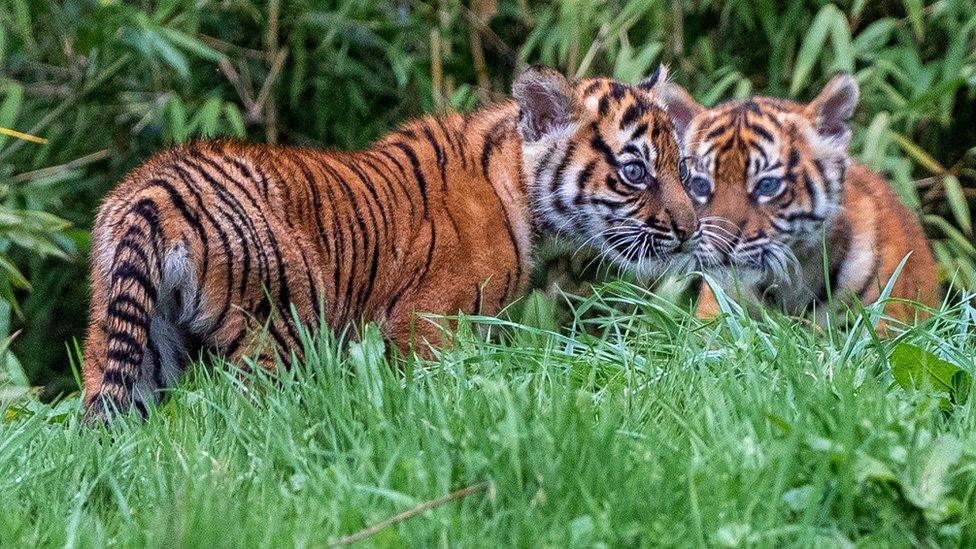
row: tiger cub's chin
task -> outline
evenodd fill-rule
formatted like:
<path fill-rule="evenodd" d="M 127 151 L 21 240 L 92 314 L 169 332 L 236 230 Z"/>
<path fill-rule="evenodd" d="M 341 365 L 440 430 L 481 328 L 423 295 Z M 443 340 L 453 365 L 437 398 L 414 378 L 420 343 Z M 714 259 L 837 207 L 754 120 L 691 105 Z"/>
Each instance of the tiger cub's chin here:
<path fill-rule="evenodd" d="M 934 259 L 917 218 L 901 202 L 883 179 L 848 156 L 851 133 L 848 123 L 856 107 L 860 89 L 852 76 L 843 73 L 832 79 L 815 99 L 805 104 L 765 96 L 727 102 L 706 110 L 681 87 L 669 82 L 660 92 L 684 139 L 689 172 L 686 186 L 700 217 L 702 237 L 695 249 L 695 259 L 703 269 L 720 272 L 725 284 L 738 283 L 765 300 L 795 312 L 853 298 L 865 304 L 875 302 L 903 259 L 908 258 L 890 296 L 937 306 L 939 292 Z M 885 311 L 898 320 L 911 321 L 916 313 L 910 305 L 889 302 Z M 706 286 L 699 304 L 699 313 L 715 312 L 714 297 Z"/>

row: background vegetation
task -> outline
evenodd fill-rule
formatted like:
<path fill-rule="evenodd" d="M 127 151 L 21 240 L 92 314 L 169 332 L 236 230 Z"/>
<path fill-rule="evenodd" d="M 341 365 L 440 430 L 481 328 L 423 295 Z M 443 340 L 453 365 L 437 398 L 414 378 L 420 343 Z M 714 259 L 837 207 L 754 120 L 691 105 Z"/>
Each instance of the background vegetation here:
<path fill-rule="evenodd" d="M 949 283 L 958 288 L 976 288 L 976 255 L 970 211 L 976 197 L 973 156 L 976 139 L 976 6 L 970 0 L 809 2 L 674 0 L 543 2 L 520 0 L 425 1 L 223 0 L 0 0 L 0 125 L 44 138 L 43 144 L 0 136 L 0 338 L 18 334 L 6 355 L 8 377 L 26 378 L 55 392 L 72 389 L 65 343 L 81 337 L 86 320 L 88 231 L 99 198 L 129 170 L 157 150 L 188 139 L 222 137 L 325 147 L 360 148 L 404 119 L 429 111 L 471 108 L 504 95 L 519 62 L 550 64 L 572 75 L 610 74 L 634 82 L 660 62 L 671 63 L 675 78 L 706 103 L 758 92 L 809 99 L 835 70 L 853 70 L 863 87 L 863 100 L 856 119 L 855 155 L 890 176 L 902 199 L 922 214 Z"/>

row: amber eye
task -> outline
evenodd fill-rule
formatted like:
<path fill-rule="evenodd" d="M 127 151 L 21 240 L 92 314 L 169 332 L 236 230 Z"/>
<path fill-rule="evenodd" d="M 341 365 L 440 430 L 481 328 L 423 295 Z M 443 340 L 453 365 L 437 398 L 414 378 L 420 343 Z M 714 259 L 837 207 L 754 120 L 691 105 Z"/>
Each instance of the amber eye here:
<path fill-rule="evenodd" d="M 777 177 L 765 177 L 757 183 L 753 191 L 755 195 L 762 197 L 769 197 L 776 196 L 782 190 L 782 179 Z"/>
<path fill-rule="evenodd" d="M 694 197 L 706 198 L 711 194 L 711 186 L 708 180 L 701 176 L 697 176 L 692 178 L 687 185 L 688 190 Z"/>
<path fill-rule="evenodd" d="M 647 177 L 647 170 L 641 162 L 628 162 L 622 166 L 621 173 L 628 182 L 636 185 L 644 183 Z"/>
<path fill-rule="evenodd" d="M 682 158 L 679 162 L 679 177 L 681 182 L 683 183 L 687 182 L 689 175 L 689 171 L 687 166 L 686 159 Z"/>

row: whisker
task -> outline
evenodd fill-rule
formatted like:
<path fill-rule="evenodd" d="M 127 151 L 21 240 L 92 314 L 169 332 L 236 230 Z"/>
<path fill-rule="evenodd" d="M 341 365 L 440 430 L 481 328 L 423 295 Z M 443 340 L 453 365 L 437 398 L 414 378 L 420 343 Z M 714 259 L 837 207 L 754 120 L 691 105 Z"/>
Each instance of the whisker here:
<path fill-rule="evenodd" d="M 719 249 L 722 253 L 729 254 L 733 252 L 734 248 L 732 243 L 718 235 L 706 231 L 702 234 L 707 240 L 708 243 Z"/>
<path fill-rule="evenodd" d="M 718 225 L 715 225 L 707 222 L 701 224 L 700 227 L 704 229 L 712 229 L 723 232 L 725 234 L 732 240 L 737 239 L 738 235 Z"/>
<path fill-rule="evenodd" d="M 578 253 L 588 246 L 592 242 L 597 239 L 603 237 L 614 236 L 618 234 L 624 234 L 631 229 L 628 228 L 615 226 L 610 226 L 600 231 L 586 239 L 571 255 L 571 259 L 575 257 Z"/>
<path fill-rule="evenodd" d="M 737 224 L 726 218 L 721 216 L 707 216 L 700 218 L 699 222 L 705 222 L 709 223 L 714 222 L 724 223 L 729 226 L 736 230 L 737 232 L 741 232 L 741 230 Z"/>

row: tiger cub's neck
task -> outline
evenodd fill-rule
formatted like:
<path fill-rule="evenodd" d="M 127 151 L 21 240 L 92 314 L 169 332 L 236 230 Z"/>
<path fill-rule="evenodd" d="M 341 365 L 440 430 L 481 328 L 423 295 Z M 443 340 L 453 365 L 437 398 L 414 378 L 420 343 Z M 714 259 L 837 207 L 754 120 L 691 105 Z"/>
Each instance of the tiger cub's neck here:
<path fill-rule="evenodd" d="M 849 175 L 845 171 L 845 178 L 841 187 L 840 202 L 834 211 L 828 214 L 819 230 L 809 233 L 789 247 L 796 259 L 789 279 L 775 281 L 757 289 L 764 301 L 772 302 L 790 313 L 798 314 L 814 304 L 819 308 L 830 300 L 830 295 L 838 290 L 837 275 L 844 266 L 852 249 L 863 248 L 853 231 L 848 204 Z"/>
<path fill-rule="evenodd" d="M 364 151 L 352 153 L 322 152 L 327 161 L 361 166 L 362 176 L 353 179 L 333 178 L 336 186 L 359 184 L 367 194 L 375 192 L 385 208 L 371 215 L 382 221 L 384 238 L 388 239 L 379 252 L 382 265 L 396 275 L 377 281 L 372 292 L 376 296 L 364 310 L 366 317 L 396 316 L 399 303 L 410 301 L 410 309 L 492 314 L 513 298 L 526 283 L 531 266 L 533 242 L 533 225 L 522 164 L 522 142 L 517 127 L 518 105 L 508 101 L 470 113 L 423 117 L 405 124 Z M 350 224 L 358 223 L 356 216 L 371 213 L 367 207 L 347 211 Z M 466 295 L 463 304 L 448 296 Z"/>
<path fill-rule="evenodd" d="M 905 258 L 909 258 L 893 289 L 892 296 L 933 302 L 937 285 L 935 266 L 927 241 L 915 214 L 905 207 L 884 178 L 850 159 L 845 174 L 841 204 L 837 212 L 827 223 L 817 243 L 795 250 L 800 266 L 799 280 L 794 283 L 782 285 L 775 292 L 776 300 L 797 311 L 815 304 L 820 310 L 832 299 L 842 301 L 854 296 L 866 305 L 878 299 L 882 288 Z"/>

